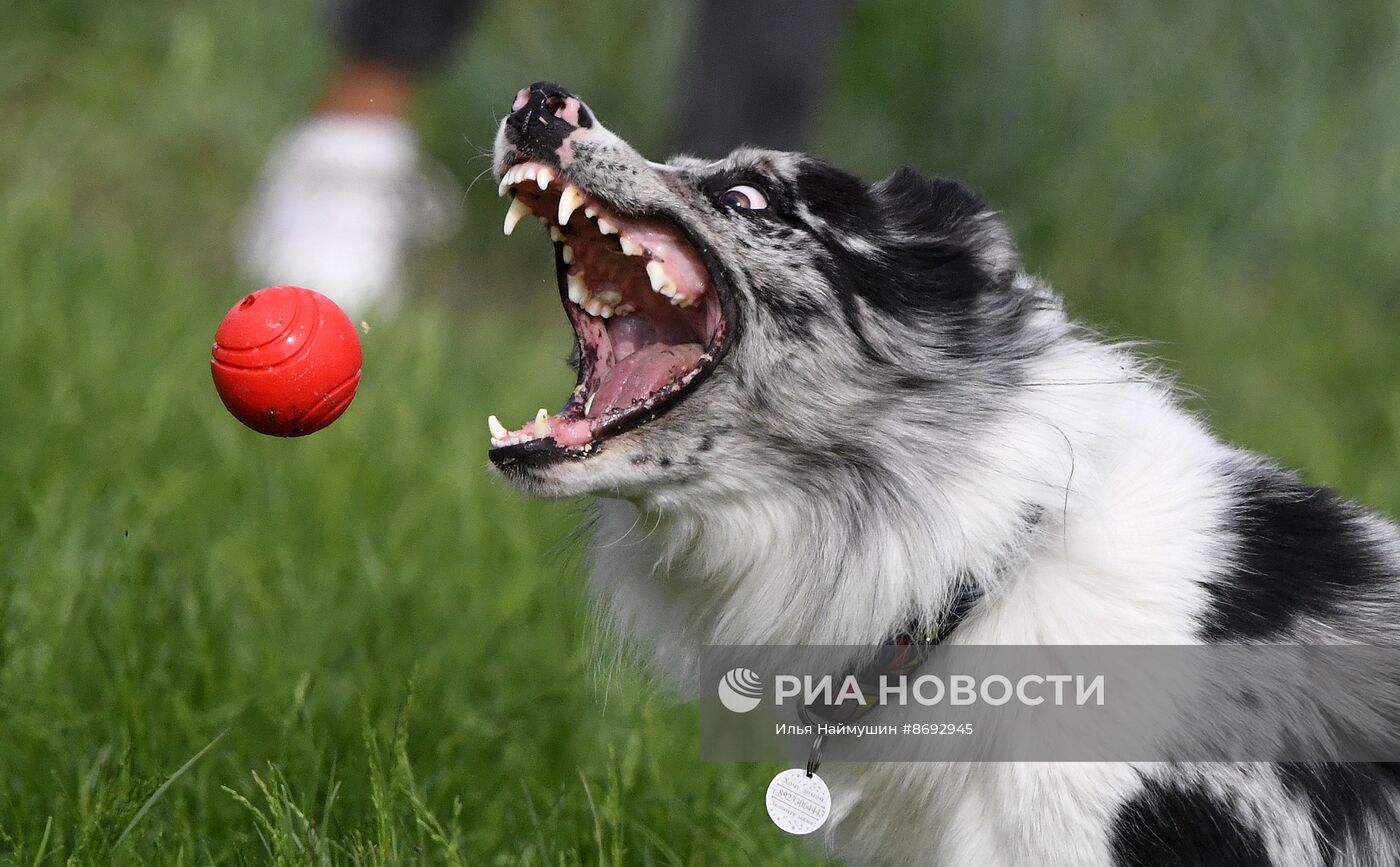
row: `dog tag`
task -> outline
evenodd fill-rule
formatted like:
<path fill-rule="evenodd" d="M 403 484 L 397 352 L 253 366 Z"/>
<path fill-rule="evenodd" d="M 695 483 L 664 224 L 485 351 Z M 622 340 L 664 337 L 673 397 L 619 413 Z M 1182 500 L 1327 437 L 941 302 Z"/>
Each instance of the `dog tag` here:
<path fill-rule="evenodd" d="M 769 816 L 781 830 L 794 835 L 805 835 L 814 832 L 824 824 L 831 811 L 831 799 L 829 789 L 821 778 L 799 767 L 780 772 L 771 782 L 766 792 L 766 805 Z"/>

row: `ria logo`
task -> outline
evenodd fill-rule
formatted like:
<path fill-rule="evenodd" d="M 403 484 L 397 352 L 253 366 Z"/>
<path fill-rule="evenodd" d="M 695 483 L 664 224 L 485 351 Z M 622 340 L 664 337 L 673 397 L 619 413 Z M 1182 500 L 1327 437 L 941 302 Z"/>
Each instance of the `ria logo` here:
<path fill-rule="evenodd" d="M 762 681 L 758 674 L 746 668 L 739 667 L 731 670 L 724 675 L 718 686 L 718 695 L 724 707 L 734 713 L 745 713 L 754 709 L 760 704 L 762 693 Z"/>

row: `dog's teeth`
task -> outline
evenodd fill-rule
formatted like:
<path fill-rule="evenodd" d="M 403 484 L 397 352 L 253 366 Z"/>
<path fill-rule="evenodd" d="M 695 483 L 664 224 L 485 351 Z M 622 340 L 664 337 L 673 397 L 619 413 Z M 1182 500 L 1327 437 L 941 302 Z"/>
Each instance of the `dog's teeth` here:
<path fill-rule="evenodd" d="M 589 296 L 582 305 L 588 313 L 599 318 L 608 319 L 615 313 L 612 305 L 607 303 L 597 296 Z"/>
<path fill-rule="evenodd" d="M 649 261 L 645 267 L 653 291 L 668 297 L 675 297 L 677 290 L 674 283 L 658 261 Z"/>
<path fill-rule="evenodd" d="M 596 218 L 598 212 L 593 207 L 589 206 L 584 209 L 585 216 L 591 219 Z"/>
<path fill-rule="evenodd" d="M 660 287 L 666 282 L 667 278 L 663 268 L 659 262 L 654 261 L 650 261 L 645 264 L 645 269 L 648 276 L 652 290 L 658 292 L 660 291 Z"/>
<path fill-rule="evenodd" d="M 494 414 L 488 417 L 488 428 L 493 440 L 506 440 L 510 434 Z"/>
<path fill-rule="evenodd" d="M 510 184 L 509 179 L 509 171 L 502 178 L 498 186 L 498 197 L 504 197 Z"/>
<path fill-rule="evenodd" d="M 522 201 L 517 198 L 513 200 L 505 218 L 503 229 L 505 235 L 509 236 L 514 230 L 516 226 L 524 217 L 530 213 L 529 207 Z"/>
<path fill-rule="evenodd" d="M 572 264 L 575 260 L 575 255 L 572 249 L 569 245 L 565 244 L 562 248 L 561 255 L 565 264 Z"/>
<path fill-rule="evenodd" d="M 567 275 L 567 291 L 569 299 L 576 304 L 583 305 L 588 296 L 588 291 L 583 273 L 572 273 Z M 563 249 L 567 250 L 570 248 L 566 247 Z"/>
<path fill-rule="evenodd" d="M 558 242 L 562 242 L 564 239 L 563 233 L 559 230 L 557 226 L 551 225 L 549 227 L 549 233 L 552 240 Z"/>
<path fill-rule="evenodd" d="M 606 305 L 614 307 L 620 303 L 622 298 L 621 293 L 615 290 L 605 290 L 598 293 L 596 297 Z"/>
<path fill-rule="evenodd" d="M 626 236 L 619 235 L 619 243 L 622 251 L 625 255 L 632 256 L 640 256 L 644 254 L 644 249 L 638 244 L 630 239 Z"/>
<path fill-rule="evenodd" d="M 602 217 L 598 217 L 596 221 L 599 232 L 604 235 L 618 234 L 618 228 Z"/>
<path fill-rule="evenodd" d="M 629 303 L 625 303 L 615 307 L 615 315 L 620 317 L 629 315 L 635 312 L 635 307 Z"/>
<path fill-rule="evenodd" d="M 545 190 L 555 177 L 554 171 L 547 167 L 540 167 L 537 172 L 535 179 L 540 190 Z"/>
<path fill-rule="evenodd" d="M 583 196 L 577 187 L 569 184 L 561 195 L 558 208 L 558 217 L 557 221 L 560 226 L 566 226 L 572 215 L 583 202 Z"/>
<path fill-rule="evenodd" d="M 550 433 L 550 428 L 548 422 L 548 414 L 545 408 L 540 408 L 534 421 L 534 435 L 538 438 L 547 437 Z"/>
<path fill-rule="evenodd" d="M 595 397 L 596 397 L 596 393 L 589 395 L 585 403 L 585 416 L 591 411 L 591 407 Z"/>

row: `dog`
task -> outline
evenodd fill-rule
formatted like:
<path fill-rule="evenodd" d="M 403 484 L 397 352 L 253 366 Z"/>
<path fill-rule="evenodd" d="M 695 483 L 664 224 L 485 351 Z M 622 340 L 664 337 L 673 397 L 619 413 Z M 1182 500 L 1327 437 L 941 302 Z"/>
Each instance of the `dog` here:
<path fill-rule="evenodd" d="M 651 163 L 603 125 L 579 96 L 543 81 L 520 90 L 496 137 L 494 157 L 501 193 L 512 197 L 504 231 L 533 216 L 549 227 L 564 307 L 576 333 L 577 385 L 561 410 L 510 429 L 492 416 L 490 460 L 499 475 L 532 496 L 596 498 L 588 587 L 606 621 L 662 675 L 686 685 L 702 645 L 879 644 L 915 617 L 937 618 L 971 581 L 983 591 L 949 642 L 980 645 L 1394 642 L 1400 547 L 1397 527 L 1257 456 L 1221 442 L 1178 403 L 1171 384 L 1131 351 L 1071 322 L 1050 286 L 1024 269 L 1005 224 L 966 186 L 904 169 L 871 184 L 810 156 L 744 147 L 717 163 L 682 157 Z M 823 840 L 848 863 L 891 865 L 1394 865 L 1400 862 L 1400 775 L 1383 764 L 1040 763 L 881 764 L 830 769 L 833 812 Z"/>

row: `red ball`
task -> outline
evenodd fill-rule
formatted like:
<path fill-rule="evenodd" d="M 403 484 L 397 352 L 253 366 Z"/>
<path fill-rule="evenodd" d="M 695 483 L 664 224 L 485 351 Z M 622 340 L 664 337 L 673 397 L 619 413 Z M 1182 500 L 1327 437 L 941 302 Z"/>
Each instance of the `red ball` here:
<path fill-rule="evenodd" d="M 254 431 L 273 436 L 292 437 L 314 433 L 336 420 L 352 402 L 361 376 L 362 352 L 358 335 L 348 316 L 329 298 L 305 288 L 278 285 L 251 293 L 231 309 L 216 331 L 211 368 L 216 389 L 229 412 Z"/>

